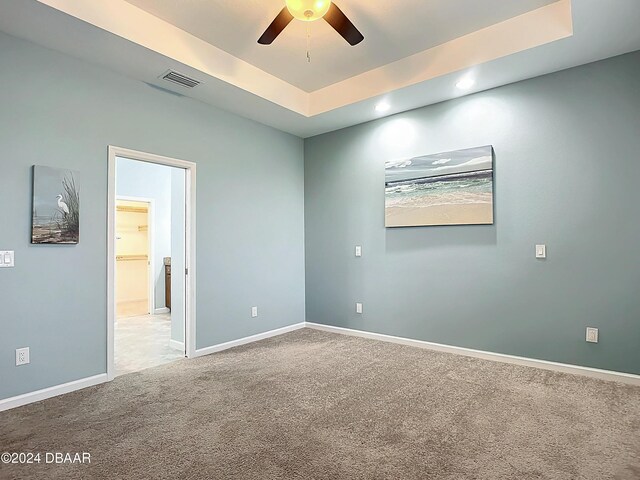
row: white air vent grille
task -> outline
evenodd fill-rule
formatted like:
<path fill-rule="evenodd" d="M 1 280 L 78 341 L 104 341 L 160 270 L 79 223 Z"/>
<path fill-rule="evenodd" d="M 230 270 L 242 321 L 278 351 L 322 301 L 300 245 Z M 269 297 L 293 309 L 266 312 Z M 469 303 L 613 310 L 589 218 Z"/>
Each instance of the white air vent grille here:
<path fill-rule="evenodd" d="M 172 70 L 167 70 L 160 78 L 187 88 L 193 88 L 201 83 L 201 82 L 191 78 Z"/>

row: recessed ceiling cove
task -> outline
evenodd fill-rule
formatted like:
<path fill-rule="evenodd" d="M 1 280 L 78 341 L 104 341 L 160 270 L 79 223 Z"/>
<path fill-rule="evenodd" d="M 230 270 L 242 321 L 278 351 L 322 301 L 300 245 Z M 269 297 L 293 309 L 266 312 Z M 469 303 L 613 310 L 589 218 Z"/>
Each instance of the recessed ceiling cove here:
<path fill-rule="evenodd" d="M 292 19 L 270 45 L 259 45 L 257 41 L 285 5 L 287 0 L 0 0 L 0 30 L 111 70 L 153 86 L 189 97 L 305 138 L 390 115 L 640 49 L 640 30 L 636 28 L 640 10 L 639 0 L 556 0 L 335 0 L 336 4 L 365 38 L 353 46 L 326 20 L 307 22 Z M 162 79 L 168 70 L 199 84 L 191 88 Z M 310 29 L 310 64 L 307 60 L 307 25 Z"/>
<path fill-rule="evenodd" d="M 131 4 L 307 92 L 312 92 L 460 37 L 555 2 L 557 0 L 406 0 L 398 1 L 336 0 L 335 2 L 366 38 L 363 42 L 351 48 L 326 21 L 305 22 L 293 20 L 270 46 L 258 45 L 256 40 L 285 6 L 285 0 L 192 0 L 186 1 L 164 0 L 126 0 Z M 311 62 L 307 61 L 307 36 L 309 32 Z"/>

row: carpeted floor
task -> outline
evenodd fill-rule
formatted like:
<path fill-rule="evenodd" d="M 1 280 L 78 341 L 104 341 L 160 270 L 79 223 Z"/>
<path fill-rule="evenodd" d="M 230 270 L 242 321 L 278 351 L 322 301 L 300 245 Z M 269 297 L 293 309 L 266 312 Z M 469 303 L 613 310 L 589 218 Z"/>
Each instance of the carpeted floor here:
<path fill-rule="evenodd" d="M 119 377 L 112 382 L 0 414 L 0 452 L 90 452 L 90 465 L 0 465 L 0 478 L 119 479 L 483 479 L 621 479 L 640 479 L 640 388 L 530 368 L 509 365 L 306 329 L 194 360 L 184 360 Z"/>

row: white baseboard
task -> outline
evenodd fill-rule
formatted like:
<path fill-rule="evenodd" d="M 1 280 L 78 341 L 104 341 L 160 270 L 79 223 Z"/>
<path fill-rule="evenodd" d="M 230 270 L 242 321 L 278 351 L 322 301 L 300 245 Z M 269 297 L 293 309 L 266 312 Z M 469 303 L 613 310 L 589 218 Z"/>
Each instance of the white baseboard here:
<path fill-rule="evenodd" d="M 290 332 L 304 328 L 308 328 L 411 346 L 421 348 L 505 363 L 531 367 L 613 381 L 640 386 L 640 375 L 625 373 L 548 361 L 459 347 L 401 337 L 308 322 L 304 322 L 217 345 L 196 350 L 194 357 L 203 356 Z M 108 378 L 105 373 L 5 399 L 0 400 L 0 412 L 106 382 Z M 171 346 L 175 348 L 184 349 L 184 344 L 172 340 Z"/>
<path fill-rule="evenodd" d="M 91 386 L 106 382 L 108 381 L 108 375 L 105 373 L 32 392 L 0 400 L 0 412 L 60 395 Z M 262 333 L 217 345 L 201 349 L 196 350 L 194 357 L 197 357 L 221 351 L 238 346 L 290 332 L 296 330 L 301 329 L 305 327 L 305 322 Z M 170 346 L 184 351 L 184 343 L 170 340 Z"/>
<path fill-rule="evenodd" d="M 12 397 L 6 399 L 0 400 L 0 412 L 60 395 L 68 393 L 102 383 L 107 382 L 107 373 L 97 375 L 73 381 L 63 384 Z"/>
<path fill-rule="evenodd" d="M 284 334 L 296 330 L 301 329 L 305 327 L 305 323 L 304 322 L 296 324 L 273 330 L 240 339 L 196 350 L 194 357 L 202 356 L 218 352 L 264 339 Z"/>
<path fill-rule="evenodd" d="M 154 314 L 160 314 L 169 313 L 170 311 L 168 307 L 160 307 L 162 308 L 158 308 L 154 309 Z"/>
<path fill-rule="evenodd" d="M 319 330 L 377 340 L 411 346 L 494 361 L 578 375 L 640 386 L 640 375 L 625 373 L 548 361 L 510 355 L 471 349 L 388 335 L 327 325 L 307 322 L 306 327 Z"/>
<path fill-rule="evenodd" d="M 170 339 L 170 340 L 169 344 L 170 348 L 178 350 L 183 352 L 185 351 L 185 347 L 184 342 L 180 342 L 176 340 Z"/>

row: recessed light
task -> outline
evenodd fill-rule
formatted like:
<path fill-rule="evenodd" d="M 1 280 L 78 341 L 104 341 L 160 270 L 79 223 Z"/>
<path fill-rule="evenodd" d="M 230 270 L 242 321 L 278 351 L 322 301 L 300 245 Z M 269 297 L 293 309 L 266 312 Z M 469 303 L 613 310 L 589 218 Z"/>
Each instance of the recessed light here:
<path fill-rule="evenodd" d="M 391 107 L 389 103 L 385 102 L 380 102 L 382 103 L 378 103 L 375 107 L 375 111 L 380 112 L 384 112 L 388 111 Z"/>
<path fill-rule="evenodd" d="M 475 82 L 475 80 L 470 77 L 465 77 L 458 81 L 456 85 L 457 88 L 463 90 L 467 90 L 474 86 Z"/>

